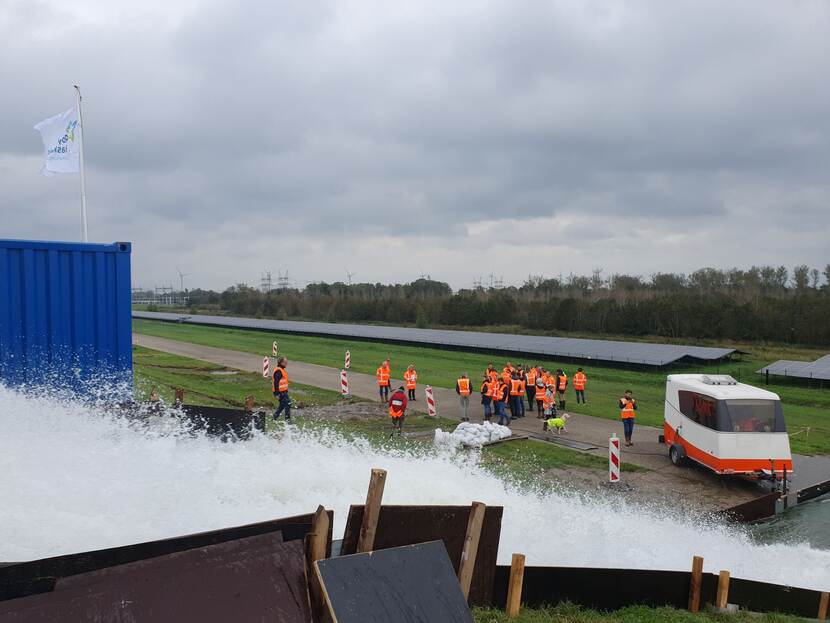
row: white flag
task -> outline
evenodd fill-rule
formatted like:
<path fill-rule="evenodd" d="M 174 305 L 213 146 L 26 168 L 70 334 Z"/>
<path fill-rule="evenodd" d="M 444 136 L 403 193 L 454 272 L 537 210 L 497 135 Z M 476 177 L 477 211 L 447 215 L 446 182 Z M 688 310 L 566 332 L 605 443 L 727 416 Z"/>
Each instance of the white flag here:
<path fill-rule="evenodd" d="M 57 115 L 44 120 L 33 127 L 40 133 L 44 144 L 45 154 L 45 160 L 40 172 L 43 176 L 51 176 L 57 173 L 75 173 L 80 171 L 80 128 L 77 109 L 73 107 Z"/>

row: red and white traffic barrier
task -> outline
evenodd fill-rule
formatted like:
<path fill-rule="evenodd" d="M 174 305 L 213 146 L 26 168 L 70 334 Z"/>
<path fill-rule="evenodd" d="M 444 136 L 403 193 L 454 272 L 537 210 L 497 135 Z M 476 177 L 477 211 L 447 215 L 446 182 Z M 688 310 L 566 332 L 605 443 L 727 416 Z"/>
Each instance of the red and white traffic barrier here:
<path fill-rule="evenodd" d="M 345 353 L 344 368 L 348 370 L 350 367 L 350 352 L 348 349 Z"/>
<path fill-rule="evenodd" d="M 263 360 L 263 368 L 262 373 L 264 378 L 268 378 L 270 375 L 270 361 L 269 357 L 264 357 Z"/>
<path fill-rule="evenodd" d="M 609 440 L 609 479 L 611 483 L 618 482 L 620 481 L 620 440 L 614 433 Z"/>
<path fill-rule="evenodd" d="M 277 357 L 278 353 L 278 346 L 277 341 L 273 341 L 272 346 L 272 355 L 273 357 Z"/>
<path fill-rule="evenodd" d="M 428 384 L 425 388 L 427 406 L 428 408 L 428 417 L 437 417 L 437 412 L 436 405 L 433 393 L 433 389 Z"/>
<path fill-rule="evenodd" d="M 340 381 L 341 379 L 341 394 L 344 398 L 349 396 L 349 387 L 347 374 L 347 370 L 341 370 Z"/>

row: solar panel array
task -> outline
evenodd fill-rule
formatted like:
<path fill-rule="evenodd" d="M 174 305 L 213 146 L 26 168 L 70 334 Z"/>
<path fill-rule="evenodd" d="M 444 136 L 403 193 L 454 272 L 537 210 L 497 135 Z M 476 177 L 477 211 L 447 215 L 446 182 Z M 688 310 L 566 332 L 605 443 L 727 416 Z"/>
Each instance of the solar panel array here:
<path fill-rule="evenodd" d="M 654 366 L 663 366 L 685 358 L 707 361 L 715 361 L 734 353 L 734 349 L 618 341 L 551 337 L 526 335 L 361 325 L 197 315 L 186 315 L 158 312 L 134 312 L 132 317 L 137 318 L 182 322 L 193 324 L 328 336 L 342 338 L 356 338 L 423 345 L 518 353 L 548 357 L 560 357 Z"/>
<path fill-rule="evenodd" d="M 830 353 L 812 362 L 784 360 L 780 360 L 766 366 L 757 371 L 759 373 L 768 373 L 772 375 L 809 379 L 830 380 Z"/>

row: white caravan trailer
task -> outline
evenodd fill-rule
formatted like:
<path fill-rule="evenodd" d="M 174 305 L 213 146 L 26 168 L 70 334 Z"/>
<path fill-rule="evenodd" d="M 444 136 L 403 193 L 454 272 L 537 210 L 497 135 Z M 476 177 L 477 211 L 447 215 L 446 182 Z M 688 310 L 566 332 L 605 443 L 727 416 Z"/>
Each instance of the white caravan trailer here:
<path fill-rule="evenodd" d="M 729 375 L 677 374 L 667 376 L 664 418 L 664 436 L 672 462 L 679 466 L 687 457 L 721 474 L 738 474 L 754 478 L 784 478 L 784 472 L 792 473 L 792 459 L 779 396 L 774 393 L 736 381 Z"/>

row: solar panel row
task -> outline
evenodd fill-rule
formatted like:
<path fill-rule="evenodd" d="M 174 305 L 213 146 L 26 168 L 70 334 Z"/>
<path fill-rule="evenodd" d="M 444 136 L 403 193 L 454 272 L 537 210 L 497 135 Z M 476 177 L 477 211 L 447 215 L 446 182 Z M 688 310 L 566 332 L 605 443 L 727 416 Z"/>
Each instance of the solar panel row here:
<path fill-rule="evenodd" d="M 549 357 L 560 357 L 655 366 L 663 366 L 685 358 L 707 361 L 715 361 L 734 353 L 734 349 L 602 340 L 548 337 L 525 335 L 344 324 L 198 315 L 187 316 L 161 312 L 133 312 L 133 317 L 205 325 L 319 335 L 347 338 L 359 338 L 383 341 L 520 353 Z"/>
<path fill-rule="evenodd" d="M 788 376 L 798 378 L 826 380 L 830 380 L 830 355 L 826 355 L 813 362 L 796 361 L 788 360 L 780 360 L 770 364 L 758 370 L 758 373 L 768 373 L 772 375 L 783 376 Z"/>

